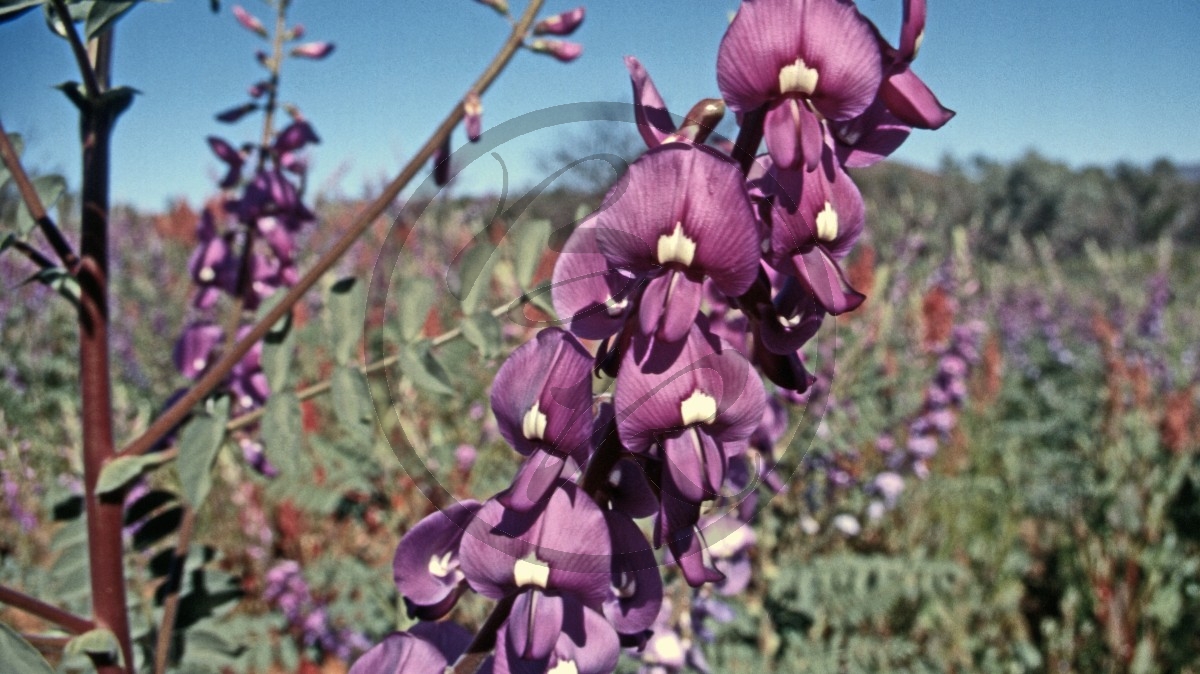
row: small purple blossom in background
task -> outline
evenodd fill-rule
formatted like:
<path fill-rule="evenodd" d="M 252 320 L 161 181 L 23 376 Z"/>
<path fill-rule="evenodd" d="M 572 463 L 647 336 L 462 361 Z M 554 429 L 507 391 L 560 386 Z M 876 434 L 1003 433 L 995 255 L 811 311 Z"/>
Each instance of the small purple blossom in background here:
<path fill-rule="evenodd" d="M 332 53 L 335 47 L 334 43 L 328 42 L 310 42 L 292 48 L 290 54 L 295 57 L 317 60 L 324 59 Z"/>

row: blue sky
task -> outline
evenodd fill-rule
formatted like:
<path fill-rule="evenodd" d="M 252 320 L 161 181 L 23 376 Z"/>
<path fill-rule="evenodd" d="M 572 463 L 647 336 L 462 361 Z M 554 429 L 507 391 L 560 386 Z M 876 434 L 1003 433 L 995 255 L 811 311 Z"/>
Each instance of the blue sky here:
<path fill-rule="evenodd" d="M 917 132 L 894 157 L 902 161 L 934 168 L 943 156 L 1012 159 L 1031 149 L 1076 166 L 1127 161 L 1143 164 L 1164 156 L 1180 163 L 1200 163 L 1200 52 L 1194 45 L 1200 30 L 1200 4 L 1192 0 L 1119 1 L 1115 0 L 931 0 L 925 42 L 914 68 L 958 116 L 939 132 Z M 313 153 L 314 185 L 353 196 L 393 175 L 459 98 L 507 35 L 505 22 L 473 0 L 339 2 L 295 0 L 291 17 L 305 25 L 311 38 L 334 40 L 338 50 L 324 62 L 292 61 L 284 68 L 282 97 L 299 104 L 325 141 Z M 212 133 L 240 142 L 258 135 L 253 121 L 230 127 L 215 122 L 212 114 L 243 101 L 245 88 L 262 73 L 252 55 L 263 43 L 235 23 L 227 0 L 218 15 L 210 14 L 207 0 L 178 0 L 139 6 L 118 25 L 114 81 L 144 91 L 118 125 L 114 143 L 113 199 L 149 209 L 161 209 L 170 197 L 185 196 L 194 204 L 214 191 L 220 168 L 203 141 Z M 622 56 L 633 53 L 643 61 L 670 106 L 681 114 L 700 98 L 718 95 L 714 71 L 717 46 L 736 3 L 732 0 L 605 0 L 589 4 L 587 21 L 573 38 L 585 44 L 584 56 L 568 66 L 532 53 L 521 53 L 485 98 L 485 127 L 545 106 L 586 101 L 630 101 L 630 90 Z M 52 85 L 77 77 L 66 44 L 49 33 L 37 12 L 0 27 L 0 116 L 7 129 L 28 136 L 30 165 L 64 172 L 77 187 L 78 141 L 73 107 Z M 537 160 L 582 131 L 557 128 L 523 137 L 500 149 L 518 184 L 540 179 Z M 859 0 L 859 6 L 894 41 L 898 31 L 901 0 Z M 497 172 L 490 162 L 464 174 L 467 189 L 498 189 Z M 243 0 L 246 8 L 266 19 L 268 9 L 261 0 Z M 549 0 L 546 13 L 570 9 L 575 3 Z M 517 12 L 525 3 L 511 0 Z"/>

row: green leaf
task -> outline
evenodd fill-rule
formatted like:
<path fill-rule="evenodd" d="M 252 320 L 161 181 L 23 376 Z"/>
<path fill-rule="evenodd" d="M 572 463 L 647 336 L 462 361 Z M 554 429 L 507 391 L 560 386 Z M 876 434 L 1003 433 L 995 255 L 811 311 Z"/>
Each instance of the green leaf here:
<path fill-rule="evenodd" d="M 47 0 L 7 0 L 0 3 L 0 23 L 4 23 L 15 19 L 39 5 L 43 4 Z"/>
<path fill-rule="evenodd" d="M 364 286 L 353 278 L 347 278 L 338 281 L 331 287 L 326 309 L 326 321 L 333 350 L 334 361 L 340 365 L 348 365 L 357 361 L 359 344 L 363 333 L 366 311 Z"/>
<path fill-rule="evenodd" d="M 100 101 L 100 107 L 107 112 L 111 120 L 115 120 L 129 108 L 133 101 L 134 96 L 141 93 L 140 91 L 131 87 L 123 86 L 111 89 L 101 94 Z"/>
<path fill-rule="evenodd" d="M 229 397 L 224 396 L 208 400 L 203 411 L 198 412 L 181 432 L 177 465 L 185 500 L 194 508 L 198 508 L 206 498 L 211 487 L 211 470 L 217 454 L 225 435 L 225 426 L 228 421 L 230 404 Z"/>
<path fill-rule="evenodd" d="M 375 418 L 373 401 L 364 375 L 357 368 L 343 365 L 336 368 L 333 374 L 331 384 L 331 395 L 335 413 L 341 426 L 356 437 L 367 440 L 371 437 Z"/>
<path fill-rule="evenodd" d="M 47 212 L 53 208 L 66 188 L 66 179 L 58 175 L 44 175 L 31 180 L 34 189 Z M 27 205 L 23 201 L 17 212 L 16 228 L 21 237 L 27 236 L 32 229 L 38 225 L 30 212 Z"/>
<path fill-rule="evenodd" d="M 518 283 L 522 289 L 527 289 L 532 281 L 537 269 L 547 250 L 552 227 L 549 220 L 539 219 L 526 221 L 517 228 L 513 242 L 514 248 L 514 262 L 515 272 Z"/>
<path fill-rule="evenodd" d="M 64 93 L 73 104 L 82 112 L 87 112 L 91 110 L 91 103 L 88 99 L 84 85 L 80 83 L 72 81 L 68 81 L 60 84 L 55 87 Z"/>
<path fill-rule="evenodd" d="M 137 4 L 136 0 L 99 0 L 92 5 L 87 14 L 84 31 L 87 40 L 96 37 L 104 30 Z"/>
<path fill-rule="evenodd" d="M 498 257 L 495 253 L 495 247 L 485 239 L 478 242 L 461 256 L 459 271 L 460 286 L 458 295 L 462 309 L 465 314 L 474 313 L 489 293 L 492 274 Z"/>
<path fill-rule="evenodd" d="M 97 481 L 96 490 L 98 494 L 105 495 L 119 490 L 129 482 L 137 477 L 148 468 L 160 465 L 172 458 L 164 452 L 156 452 L 142 455 L 118 457 L 107 463 L 102 469 Z"/>
<path fill-rule="evenodd" d="M 548 315 L 552 321 L 555 320 L 557 315 L 552 302 L 551 289 L 550 282 L 548 281 L 525 293 L 530 303 Z"/>
<path fill-rule="evenodd" d="M 301 434 L 302 415 L 299 401 L 295 393 L 289 391 L 272 395 L 267 401 L 261 423 L 261 437 L 271 462 L 285 474 L 294 476 L 299 468 L 297 458 L 302 449 L 301 444 Z"/>
<path fill-rule="evenodd" d="M 23 674 L 54 674 L 54 670 L 35 648 L 18 633 L 5 623 L 0 622 L 0 662 L 4 663 L 6 670 Z"/>
<path fill-rule="evenodd" d="M 81 295 L 81 290 L 77 280 L 64 267 L 51 267 L 39 271 L 30 277 L 24 283 L 39 282 L 53 289 L 74 304 L 79 302 Z"/>
<path fill-rule="evenodd" d="M 425 277 L 411 277 L 402 283 L 398 297 L 400 334 L 403 340 L 410 342 L 420 337 L 429 311 L 433 304 L 436 292 L 436 287 L 433 280 Z"/>
<path fill-rule="evenodd" d="M 23 138 L 18 134 L 9 132 L 8 136 L 9 142 L 12 146 L 14 151 L 18 158 L 23 153 L 24 145 Z M 11 174 L 4 163 L 0 161 L 0 188 L 6 183 L 11 176 Z M 2 15 L 3 9 L 0 9 L 0 18 Z M 1 17 L 0 21 L 4 20 Z"/>
<path fill-rule="evenodd" d="M 398 364 L 403 374 L 407 376 L 416 387 L 431 393 L 442 395 L 453 395 L 455 392 L 444 369 L 428 351 L 428 344 L 418 343 L 418 344 L 402 346 L 398 356 Z"/>
<path fill-rule="evenodd" d="M 498 354 L 502 345 L 501 323 L 489 312 L 482 312 L 464 318 L 461 327 L 463 337 L 478 350 L 483 357 L 490 358 Z"/>
<path fill-rule="evenodd" d="M 122 664 L 123 660 L 119 643 L 114 633 L 107 629 L 92 629 L 73 638 L 67 643 L 64 650 L 67 655 L 86 655 L 106 662 Z"/>

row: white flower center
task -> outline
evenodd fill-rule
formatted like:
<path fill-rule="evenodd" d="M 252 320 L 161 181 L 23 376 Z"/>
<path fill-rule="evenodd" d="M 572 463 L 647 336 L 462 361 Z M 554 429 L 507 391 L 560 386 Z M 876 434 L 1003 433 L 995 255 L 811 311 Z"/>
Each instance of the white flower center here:
<path fill-rule="evenodd" d="M 839 230 L 839 224 L 838 215 L 830 202 L 826 201 L 824 207 L 816 216 L 817 234 L 819 240 L 826 241 L 832 241 L 837 237 Z"/>
<path fill-rule="evenodd" d="M 681 221 L 677 223 L 670 235 L 661 235 L 657 242 L 657 257 L 660 264 L 666 264 L 670 262 L 678 262 L 685 266 L 689 266 L 692 262 L 695 254 L 697 244 L 684 233 Z"/>
<path fill-rule="evenodd" d="M 817 70 L 808 66 L 800 57 L 796 61 L 781 68 L 779 74 L 779 85 L 781 94 L 794 93 L 799 93 L 805 96 L 811 95 L 815 90 L 820 75 Z"/>
<path fill-rule="evenodd" d="M 575 661 L 566 660 L 568 661 L 561 661 L 552 668 L 547 671 L 547 674 L 578 674 L 578 669 L 574 662 Z"/>
<path fill-rule="evenodd" d="M 429 572 L 436 577 L 441 578 L 446 578 L 453 570 L 452 559 L 452 552 L 448 551 L 441 556 L 435 555 L 431 556 L 428 565 Z"/>
<path fill-rule="evenodd" d="M 661 636 L 656 635 L 652 642 L 646 649 L 645 660 L 652 663 L 663 663 L 680 662 L 684 660 L 683 646 L 678 636 L 673 632 L 664 632 Z"/>
<path fill-rule="evenodd" d="M 212 267 L 204 267 L 199 271 L 198 276 L 199 280 L 203 282 L 211 282 L 215 277 L 215 272 Z"/>
<path fill-rule="evenodd" d="M 539 410 L 539 405 L 536 401 L 533 406 L 527 411 L 523 418 L 522 430 L 525 437 L 530 440 L 539 440 L 544 438 L 547 425 L 547 416 Z"/>
<path fill-rule="evenodd" d="M 922 29 L 915 39 L 913 49 L 913 58 L 915 58 L 921 47 L 923 43 L 925 36 L 925 31 L 926 30 Z"/>
<path fill-rule="evenodd" d="M 636 595 L 637 585 L 635 574 L 625 572 L 621 572 L 618 577 L 617 584 L 613 586 L 614 594 L 621 599 L 627 599 Z"/>
<path fill-rule="evenodd" d="M 514 581 L 518 587 L 535 586 L 545 589 L 548 583 L 550 568 L 531 555 L 532 562 L 525 559 L 517 560 L 514 566 Z"/>
<path fill-rule="evenodd" d="M 782 315 L 779 315 L 777 319 L 782 326 L 789 329 L 798 325 L 801 320 L 801 316 L 799 314 L 790 317 Z"/>
<path fill-rule="evenodd" d="M 202 371 L 205 367 L 207 363 L 206 359 L 202 357 L 198 357 L 192 361 L 192 367 L 197 371 Z"/>
<path fill-rule="evenodd" d="M 697 389 L 686 399 L 682 401 L 680 407 L 683 425 L 688 426 L 699 422 L 712 423 L 717 411 L 717 406 L 714 398 Z"/>

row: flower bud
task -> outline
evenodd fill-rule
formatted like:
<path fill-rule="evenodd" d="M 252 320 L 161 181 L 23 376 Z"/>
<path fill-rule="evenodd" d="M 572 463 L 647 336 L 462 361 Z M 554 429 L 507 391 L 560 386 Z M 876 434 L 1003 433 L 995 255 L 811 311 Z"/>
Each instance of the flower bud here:
<path fill-rule="evenodd" d="M 305 35 L 306 31 L 305 27 L 301 24 L 297 24 L 292 27 L 288 35 L 288 39 L 292 40 L 301 38 Z"/>
<path fill-rule="evenodd" d="M 497 12 L 503 15 L 507 15 L 509 11 L 509 8 L 507 0 L 476 0 L 481 4 L 485 5 L 492 8 Z"/>
<path fill-rule="evenodd" d="M 573 61 L 581 55 L 583 50 L 582 45 L 568 41 L 556 40 L 537 39 L 528 45 L 531 50 L 536 52 L 549 54 L 560 61 L 565 62 Z"/>
<path fill-rule="evenodd" d="M 318 60 L 326 57 L 334 50 L 335 46 L 332 42 L 311 42 L 294 47 L 291 51 L 291 56 Z"/>
<path fill-rule="evenodd" d="M 689 140 L 697 144 L 703 144 L 708 137 L 714 130 L 724 116 L 726 108 L 723 100 L 710 98 L 699 101 L 687 114 L 682 125 L 673 135 Z"/>
<path fill-rule="evenodd" d="M 267 37 L 268 33 L 263 23 L 257 18 L 248 12 L 241 6 L 235 5 L 232 10 L 235 17 L 239 24 L 248 30 L 257 34 L 262 37 Z"/>
<path fill-rule="evenodd" d="M 564 36 L 569 35 L 575 31 L 583 21 L 586 9 L 582 6 L 547 18 L 537 23 L 533 29 L 534 35 L 541 35 L 550 34 Z"/>
<path fill-rule="evenodd" d="M 238 106 L 231 108 L 216 115 L 217 120 L 224 123 L 233 123 L 238 121 L 246 115 L 258 109 L 258 103 L 249 102 Z"/>
<path fill-rule="evenodd" d="M 476 142 L 481 135 L 482 117 L 483 110 L 480 98 L 478 94 L 474 92 L 470 92 L 465 98 L 463 102 L 463 107 L 465 119 L 465 126 L 468 139 L 472 142 Z"/>
<path fill-rule="evenodd" d="M 269 87 L 269 82 L 265 81 L 260 81 L 255 83 L 248 89 L 248 93 L 251 98 L 259 98 L 267 92 Z"/>

